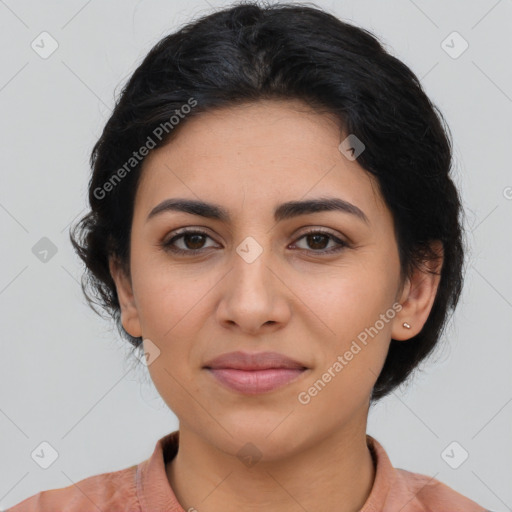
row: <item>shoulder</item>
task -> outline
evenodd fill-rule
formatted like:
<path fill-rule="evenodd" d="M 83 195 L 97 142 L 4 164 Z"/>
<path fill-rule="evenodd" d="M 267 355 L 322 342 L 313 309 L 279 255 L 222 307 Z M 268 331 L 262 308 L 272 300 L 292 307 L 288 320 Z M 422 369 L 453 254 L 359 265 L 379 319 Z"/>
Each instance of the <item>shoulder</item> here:
<path fill-rule="evenodd" d="M 489 512 L 485 508 L 438 480 L 432 477 L 398 468 L 396 468 L 396 492 L 410 496 L 410 504 L 415 508 L 411 510 L 421 510 L 427 512 L 437 512 L 440 510 L 449 510 L 453 512 Z"/>
<path fill-rule="evenodd" d="M 394 512 L 399 510 L 403 512 L 490 512 L 475 502 L 433 477 L 399 468 L 393 466 L 384 447 L 372 436 L 367 435 L 367 442 L 376 463 L 376 474 L 373 488 L 367 503 L 367 507 L 362 512 Z"/>
<path fill-rule="evenodd" d="M 13 507 L 9 508 L 6 512 L 95 512 L 99 510 L 106 512 L 122 510 L 128 512 L 139 512 L 140 508 L 137 497 L 136 480 L 137 465 L 117 471 L 95 475 L 81 480 L 66 487 L 42 491 L 24 500 Z"/>

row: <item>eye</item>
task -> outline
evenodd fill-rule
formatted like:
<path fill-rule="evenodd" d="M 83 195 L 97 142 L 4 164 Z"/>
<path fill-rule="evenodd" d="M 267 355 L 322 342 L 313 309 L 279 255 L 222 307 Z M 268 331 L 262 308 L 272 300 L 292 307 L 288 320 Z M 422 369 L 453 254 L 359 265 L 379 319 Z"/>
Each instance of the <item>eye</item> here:
<path fill-rule="evenodd" d="M 212 238 L 206 233 L 196 229 L 194 230 L 183 230 L 167 241 L 161 244 L 164 249 L 177 254 L 195 254 L 202 251 L 204 247 L 204 241 L 208 238 Z M 176 247 L 174 244 L 179 240 L 184 244 L 184 248 Z"/>
<path fill-rule="evenodd" d="M 326 231 L 316 229 L 312 229 L 301 236 L 298 240 L 306 239 L 306 244 L 313 248 L 313 252 L 322 254 L 328 254 L 338 252 L 348 247 L 348 244 L 335 236 L 331 233 Z M 337 245 L 329 249 L 325 249 L 327 243 L 328 246 L 329 241 L 334 241 Z"/>
<path fill-rule="evenodd" d="M 194 255 L 204 251 L 208 247 L 204 245 L 207 239 L 213 240 L 206 232 L 195 229 L 185 229 L 180 231 L 174 236 L 160 245 L 167 251 L 177 254 L 190 255 Z M 325 230 L 312 229 L 298 238 L 298 241 L 305 239 L 307 244 L 313 249 L 304 248 L 300 248 L 314 253 L 323 254 L 329 254 L 341 251 L 350 245 Z M 331 241 L 335 242 L 335 246 L 328 249 L 325 248 Z M 182 247 L 176 246 L 177 242 L 181 243 Z"/>

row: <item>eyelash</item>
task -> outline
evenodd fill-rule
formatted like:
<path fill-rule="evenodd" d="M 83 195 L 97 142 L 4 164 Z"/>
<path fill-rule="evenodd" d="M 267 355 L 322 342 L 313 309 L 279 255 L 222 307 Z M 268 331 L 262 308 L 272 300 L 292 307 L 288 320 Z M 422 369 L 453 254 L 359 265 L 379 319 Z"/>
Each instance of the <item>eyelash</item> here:
<path fill-rule="evenodd" d="M 211 238 L 206 232 L 195 229 L 181 231 L 169 240 L 165 242 L 161 243 L 162 248 L 173 253 L 183 255 L 194 255 L 203 251 L 205 249 L 186 250 L 177 248 L 172 245 L 175 241 L 183 237 L 188 234 L 196 234 L 205 236 Z M 315 229 L 313 229 L 302 234 L 296 241 L 300 240 L 309 235 L 316 234 L 326 236 L 338 243 L 338 246 L 327 250 L 311 250 L 312 253 L 326 255 L 336 253 L 341 251 L 350 245 L 336 237 L 331 233 L 326 231 Z M 306 248 L 301 250 L 307 250 Z"/>

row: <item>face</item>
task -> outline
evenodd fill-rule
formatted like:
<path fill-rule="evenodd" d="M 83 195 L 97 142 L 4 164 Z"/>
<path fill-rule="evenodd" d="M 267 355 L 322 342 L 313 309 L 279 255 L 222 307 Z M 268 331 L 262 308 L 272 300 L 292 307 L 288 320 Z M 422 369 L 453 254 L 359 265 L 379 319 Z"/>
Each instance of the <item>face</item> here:
<path fill-rule="evenodd" d="M 111 263 L 121 305 L 123 327 L 133 336 L 142 336 L 150 358 L 149 371 L 159 393 L 186 429 L 227 453 L 235 454 L 248 440 L 257 446 L 268 460 L 315 445 L 330 436 L 365 429 L 370 393 L 383 365 L 391 338 L 406 339 L 419 331 L 428 315 L 437 283 L 419 286 L 411 293 L 413 281 L 402 281 L 392 215 L 385 205 L 373 177 L 338 149 L 343 137 L 333 119 L 310 110 L 303 103 L 268 101 L 207 113 L 189 120 L 172 142 L 147 156 L 136 196 L 131 238 L 131 276 L 125 276 Z M 248 353 L 276 352 L 299 363 L 304 370 L 262 370 L 259 377 L 232 368 L 214 371 L 205 367 L 214 357 L 237 351 Z M 215 204 L 225 212 L 226 218 L 164 208 L 150 216 L 153 209 L 168 199 L 184 199 Z M 337 209 L 314 211 L 279 207 L 284 203 L 321 199 L 341 200 L 352 205 L 352 211 Z M 404 320 L 414 326 L 411 330 L 402 328 Z M 233 379 L 235 389 L 221 379 Z"/>

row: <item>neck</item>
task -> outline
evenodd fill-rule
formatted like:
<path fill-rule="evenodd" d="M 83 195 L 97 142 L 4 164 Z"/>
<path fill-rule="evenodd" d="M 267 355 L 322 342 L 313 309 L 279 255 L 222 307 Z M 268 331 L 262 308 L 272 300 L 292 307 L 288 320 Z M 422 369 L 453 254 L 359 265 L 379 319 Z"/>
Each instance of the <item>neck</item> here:
<path fill-rule="evenodd" d="M 299 509 L 344 512 L 355 512 L 360 510 L 371 492 L 375 476 L 373 459 L 366 443 L 366 421 L 363 429 L 351 431 L 341 429 L 292 454 L 270 461 L 261 460 L 249 467 L 241 463 L 237 456 L 219 450 L 205 439 L 180 424 L 180 433 L 178 453 L 167 465 L 166 470 L 169 482 L 179 502 L 185 510 L 199 510 L 203 512 L 227 512 L 243 510 L 253 511 L 265 510 L 269 512 L 295 512 Z"/>

